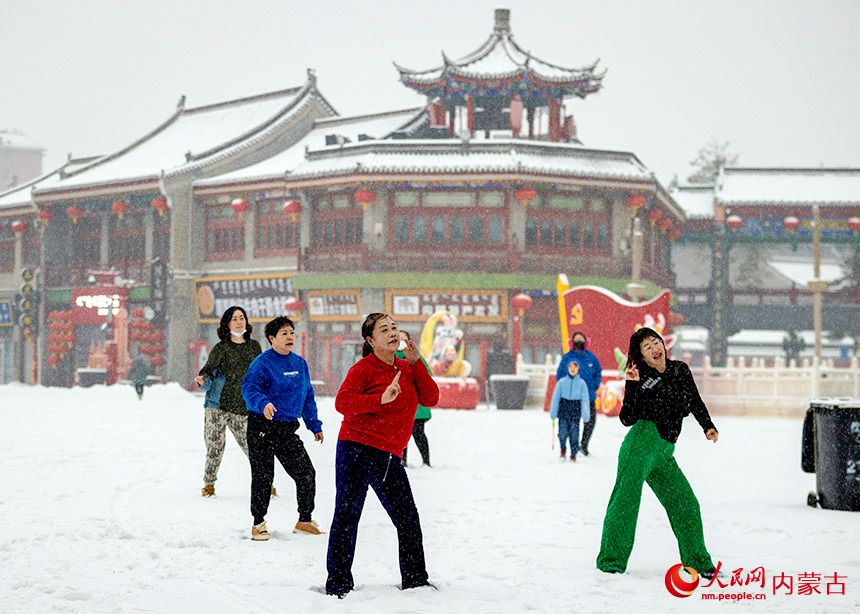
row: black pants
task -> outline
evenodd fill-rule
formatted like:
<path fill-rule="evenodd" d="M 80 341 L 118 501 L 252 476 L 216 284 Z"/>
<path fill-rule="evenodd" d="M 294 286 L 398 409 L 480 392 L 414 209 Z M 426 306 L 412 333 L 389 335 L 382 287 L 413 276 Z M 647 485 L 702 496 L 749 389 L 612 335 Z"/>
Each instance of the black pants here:
<path fill-rule="evenodd" d="M 430 458 L 429 443 L 424 431 L 425 424 L 429 419 L 416 418 L 413 425 L 412 436 L 417 446 L 422 457 L 423 463 L 426 465 L 430 465 Z M 408 444 L 407 447 L 403 449 L 402 461 L 405 466 L 407 459 Z"/>
<path fill-rule="evenodd" d="M 596 421 L 595 401 L 591 401 L 590 408 L 590 420 L 583 423 L 583 432 L 580 447 L 583 451 L 587 453 L 588 447 L 594 428 Z"/>
<path fill-rule="evenodd" d="M 359 522 L 369 486 L 373 489 L 397 530 L 401 578 L 404 589 L 426 584 L 428 577 L 425 564 L 422 534 L 419 517 L 405 469 L 396 456 L 373 447 L 350 441 L 338 441 L 336 457 L 336 497 L 335 510 L 328 543 L 326 593 L 339 594 L 353 589 L 354 583 L 351 570 L 354 557 Z"/>
<path fill-rule="evenodd" d="M 139 399 L 142 399 L 143 394 L 145 385 L 144 383 L 135 382 L 134 385 L 135 390 Z"/>
<path fill-rule="evenodd" d="M 315 470 L 300 438 L 296 433 L 299 427 L 299 421 L 271 421 L 253 412 L 249 412 L 247 432 L 248 450 L 252 476 L 251 489 L 251 511 L 255 525 L 265 520 L 271 494 L 271 488 L 274 476 L 274 459 L 277 458 L 289 476 L 295 481 L 299 520 L 306 522 L 311 520 L 315 497 Z"/>

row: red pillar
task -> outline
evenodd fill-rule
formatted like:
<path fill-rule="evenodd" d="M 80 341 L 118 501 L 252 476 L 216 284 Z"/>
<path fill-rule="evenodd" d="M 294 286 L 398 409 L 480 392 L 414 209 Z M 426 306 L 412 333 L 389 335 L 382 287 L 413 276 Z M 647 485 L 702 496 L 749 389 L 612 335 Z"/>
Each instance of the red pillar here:
<path fill-rule="evenodd" d="M 474 96 L 467 96 L 467 126 L 471 137 L 474 137 Z"/>
<path fill-rule="evenodd" d="M 521 336 L 522 332 L 521 330 L 522 310 L 511 310 L 514 312 L 512 324 L 512 353 L 516 361 L 517 355 L 521 353 Z"/>
<path fill-rule="evenodd" d="M 551 141 L 556 142 L 560 140 L 560 135 L 559 107 L 558 100 L 551 97 L 549 99 L 549 136 Z"/>

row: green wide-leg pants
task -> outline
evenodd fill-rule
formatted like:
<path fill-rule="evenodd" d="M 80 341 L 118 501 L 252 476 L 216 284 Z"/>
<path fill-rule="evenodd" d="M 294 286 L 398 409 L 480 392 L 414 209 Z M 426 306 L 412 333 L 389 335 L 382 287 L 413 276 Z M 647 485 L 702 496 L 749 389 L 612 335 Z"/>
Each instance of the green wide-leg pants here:
<path fill-rule="evenodd" d="M 619 452 L 616 482 L 610 498 L 604 522 L 600 553 L 597 559 L 597 568 L 606 572 L 625 572 L 633 546 L 643 484 L 646 481 L 665 509 L 677 540 L 682 564 L 701 572 L 711 569 L 714 565 L 704 543 L 703 528 L 699 503 L 673 455 L 675 445 L 661 438 L 654 423 L 646 420 L 639 420 L 626 435 Z"/>

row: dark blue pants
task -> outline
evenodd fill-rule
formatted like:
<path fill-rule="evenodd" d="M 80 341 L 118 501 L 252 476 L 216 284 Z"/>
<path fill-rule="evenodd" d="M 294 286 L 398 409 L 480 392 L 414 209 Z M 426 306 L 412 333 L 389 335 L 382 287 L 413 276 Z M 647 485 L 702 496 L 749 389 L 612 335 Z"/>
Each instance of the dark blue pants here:
<path fill-rule="evenodd" d="M 373 489 L 397 530 L 399 549 L 399 557 L 402 585 L 405 589 L 425 584 L 428 579 L 425 563 L 422 534 L 419 517 L 406 472 L 398 457 L 373 447 L 350 441 L 338 441 L 336 457 L 336 497 L 335 510 L 328 543 L 326 592 L 330 594 L 342 593 L 354 589 L 354 583 L 351 570 L 354 557 L 359 522 L 369 486 Z"/>

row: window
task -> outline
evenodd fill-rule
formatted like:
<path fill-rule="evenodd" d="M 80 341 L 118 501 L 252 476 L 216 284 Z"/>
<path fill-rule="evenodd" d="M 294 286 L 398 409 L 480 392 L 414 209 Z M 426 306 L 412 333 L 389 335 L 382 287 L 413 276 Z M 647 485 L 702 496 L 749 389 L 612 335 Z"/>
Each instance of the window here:
<path fill-rule="evenodd" d="M 352 192 L 328 194 L 318 196 L 313 200 L 312 225 L 313 230 L 312 245 L 316 248 L 342 248 L 360 245 L 363 241 L 363 210 L 360 204 L 354 202 Z M 299 245 L 296 238 L 293 245 Z"/>
<path fill-rule="evenodd" d="M 390 239 L 392 246 L 402 248 L 424 246 L 438 248 L 503 246 L 507 236 L 507 215 L 499 211 L 506 203 L 505 193 L 501 191 L 474 191 L 456 190 L 420 191 L 393 191 L 389 204 L 391 208 Z"/>
<path fill-rule="evenodd" d="M 256 233 L 255 257 L 268 257 L 289 254 L 300 246 L 300 217 L 293 220 L 291 216 L 283 213 L 284 201 L 264 201 L 258 204 L 256 218 L 255 217 Z"/>
<path fill-rule="evenodd" d="M 86 211 L 73 226 L 72 231 L 73 235 L 72 260 L 76 265 L 97 267 L 100 262 L 101 224 L 101 215 L 97 212 Z"/>
<path fill-rule="evenodd" d="M 565 251 L 611 252 L 610 211 L 607 200 L 603 197 L 558 193 L 549 193 L 540 196 L 527 208 L 525 246 Z"/>
<path fill-rule="evenodd" d="M 236 215 L 229 204 L 212 204 L 206 206 L 205 240 L 206 246 L 206 261 L 243 259 L 245 250 L 245 219 Z"/>
<path fill-rule="evenodd" d="M 131 211 L 125 214 L 121 221 L 115 214 L 110 217 L 109 241 L 109 260 L 111 264 L 123 265 L 130 262 L 142 262 L 145 258 L 145 239 L 146 235 L 142 211 Z"/>
<path fill-rule="evenodd" d="M 14 270 L 15 248 L 15 243 L 14 239 L 10 239 L 6 239 L 0 240 L 0 271 L 5 272 L 10 272 Z"/>

